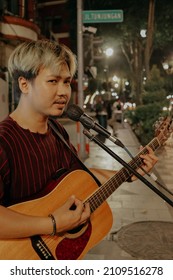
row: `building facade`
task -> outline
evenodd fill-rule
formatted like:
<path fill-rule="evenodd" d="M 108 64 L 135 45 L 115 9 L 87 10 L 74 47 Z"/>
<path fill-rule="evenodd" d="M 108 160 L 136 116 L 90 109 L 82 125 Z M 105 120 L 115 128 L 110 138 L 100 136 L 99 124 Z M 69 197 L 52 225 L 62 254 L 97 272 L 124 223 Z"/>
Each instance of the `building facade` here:
<path fill-rule="evenodd" d="M 67 0 L 62 1 L 28 0 L 0 0 L 0 121 L 7 116 L 10 111 L 13 111 L 17 103 L 15 95 L 13 91 L 10 78 L 8 72 L 7 65 L 9 56 L 15 47 L 19 44 L 24 41 L 37 40 L 43 38 L 52 39 L 70 46 L 69 22 L 68 17 Z"/>

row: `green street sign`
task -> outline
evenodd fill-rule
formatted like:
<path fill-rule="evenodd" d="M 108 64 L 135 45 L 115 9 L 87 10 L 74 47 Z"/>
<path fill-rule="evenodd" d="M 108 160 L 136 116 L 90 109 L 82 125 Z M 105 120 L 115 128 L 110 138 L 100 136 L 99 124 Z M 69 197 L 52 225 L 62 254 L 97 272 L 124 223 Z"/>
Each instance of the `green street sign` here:
<path fill-rule="evenodd" d="M 83 11 L 83 23 L 95 23 L 118 22 L 122 22 L 123 20 L 123 11 L 121 10 L 87 10 L 89 11 L 85 10 L 87 11 Z"/>

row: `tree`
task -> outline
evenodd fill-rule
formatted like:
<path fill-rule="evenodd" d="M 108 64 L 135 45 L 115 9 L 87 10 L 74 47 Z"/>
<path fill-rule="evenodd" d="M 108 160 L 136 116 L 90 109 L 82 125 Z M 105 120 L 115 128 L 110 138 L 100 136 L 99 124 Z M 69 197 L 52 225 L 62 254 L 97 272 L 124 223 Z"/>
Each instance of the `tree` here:
<path fill-rule="evenodd" d="M 138 106 L 135 111 L 130 112 L 130 110 L 127 115 L 131 123 L 131 127 L 141 143 L 145 145 L 148 143 L 150 139 L 154 137 L 154 131 L 153 124 L 158 120 L 160 116 L 164 116 L 164 114 L 163 107 L 167 106 L 167 108 L 169 104 L 166 98 L 166 92 L 164 88 L 165 86 L 165 80 L 161 77 L 160 72 L 160 71 L 156 65 L 153 65 L 151 70 L 150 73 L 150 77 L 147 81 L 144 87 L 144 90 L 142 94 L 143 105 Z"/>
<path fill-rule="evenodd" d="M 172 6 L 173 5 L 171 0 L 149 0 L 145 1 L 133 0 L 122 1 L 118 0 L 114 1 L 106 0 L 100 0 L 90 1 L 84 0 L 84 10 L 101 10 L 122 9 L 124 13 L 124 19 L 123 23 L 115 23 L 93 24 L 91 25 L 97 27 L 97 36 L 102 36 L 105 42 L 110 42 L 117 50 L 116 56 L 111 62 L 110 69 L 114 67 L 118 71 L 125 72 L 130 78 L 132 82 L 132 90 L 136 103 L 139 104 L 143 101 L 141 97 L 142 89 L 143 75 L 149 77 L 150 70 L 154 59 L 157 59 L 157 63 L 160 67 L 165 53 L 165 47 L 171 45 L 173 41 L 172 23 L 173 19 Z M 142 39 L 140 32 L 143 28 L 147 30 L 147 37 Z M 156 58 L 155 53 L 159 48 L 160 52 L 160 56 Z M 70 1 L 74 4 L 74 0 Z"/>
<path fill-rule="evenodd" d="M 168 101 L 166 99 L 166 92 L 164 88 L 165 88 L 165 80 L 161 77 L 160 72 L 160 71 L 156 65 L 153 65 L 151 70 L 150 73 L 150 78 L 149 78 L 144 86 L 144 90 L 142 96 L 144 106 L 145 105 L 150 104 L 154 104 L 159 103 L 161 107 L 165 105 L 168 105 Z"/>

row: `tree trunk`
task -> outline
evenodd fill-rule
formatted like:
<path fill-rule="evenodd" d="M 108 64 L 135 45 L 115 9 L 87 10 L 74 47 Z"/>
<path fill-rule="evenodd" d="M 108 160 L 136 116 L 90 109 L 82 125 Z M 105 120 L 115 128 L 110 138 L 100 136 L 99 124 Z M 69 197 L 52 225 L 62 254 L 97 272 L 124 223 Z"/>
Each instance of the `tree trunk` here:
<path fill-rule="evenodd" d="M 121 46 L 123 52 L 129 64 L 130 72 L 131 72 L 132 88 L 132 92 L 134 100 L 137 105 L 140 105 L 142 101 L 141 97 L 142 89 L 142 85 L 143 65 L 143 51 L 142 42 L 139 37 L 136 37 L 132 44 L 131 44 L 129 49 L 128 46 L 125 50 L 123 43 Z"/>
<path fill-rule="evenodd" d="M 145 62 L 146 78 L 148 78 L 149 77 L 150 69 L 149 65 L 152 52 L 153 41 L 154 25 L 154 20 L 155 4 L 155 0 L 150 0 L 149 5 L 148 23 L 147 32 L 146 44 L 145 51 Z"/>

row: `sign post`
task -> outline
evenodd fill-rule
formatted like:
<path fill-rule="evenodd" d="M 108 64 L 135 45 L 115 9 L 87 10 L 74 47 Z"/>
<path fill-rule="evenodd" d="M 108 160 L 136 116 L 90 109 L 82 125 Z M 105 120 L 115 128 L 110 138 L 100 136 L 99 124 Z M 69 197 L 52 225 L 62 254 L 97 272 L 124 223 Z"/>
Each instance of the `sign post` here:
<path fill-rule="evenodd" d="M 109 22 L 122 22 L 123 20 L 123 14 L 122 10 L 111 10 L 103 11 L 105 10 L 95 11 L 82 11 L 83 5 L 82 6 L 83 2 L 82 0 L 77 0 L 77 45 L 78 67 L 78 104 L 82 109 L 84 101 L 83 86 L 83 76 L 84 72 L 83 57 L 83 23 L 90 23 Z M 79 154 L 82 160 L 86 158 L 85 143 L 85 137 L 82 131 L 82 126 L 80 123 L 79 126 L 80 143 Z"/>
<path fill-rule="evenodd" d="M 82 13 L 82 0 L 77 0 L 77 46 L 78 66 L 78 105 L 83 109 L 84 100 L 83 85 L 84 66 L 83 59 L 83 32 Z M 83 128 L 81 123 L 79 123 L 79 128 L 77 125 L 79 132 L 79 136 L 80 140 L 78 144 L 79 144 L 79 152 L 78 150 L 81 159 L 83 160 L 86 158 L 85 143 L 85 137 L 83 133 Z"/>

